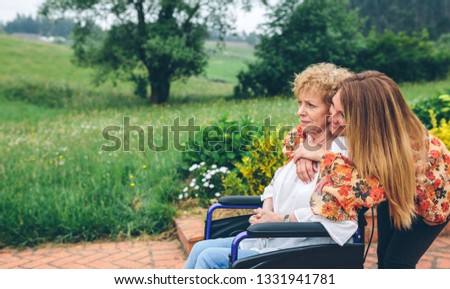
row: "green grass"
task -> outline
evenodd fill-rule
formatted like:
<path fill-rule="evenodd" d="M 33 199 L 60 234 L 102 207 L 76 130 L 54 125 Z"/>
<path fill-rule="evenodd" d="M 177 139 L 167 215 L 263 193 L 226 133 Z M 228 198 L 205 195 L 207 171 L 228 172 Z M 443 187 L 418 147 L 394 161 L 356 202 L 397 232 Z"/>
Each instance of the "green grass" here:
<path fill-rule="evenodd" d="M 415 83 L 404 83 L 400 84 L 400 88 L 406 99 L 407 99 L 408 103 L 412 105 L 421 100 L 426 98 L 435 96 L 437 94 L 443 94 L 445 91 L 450 89 L 450 75 L 447 79 L 443 80 L 429 82 Z"/>
<path fill-rule="evenodd" d="M 115 238 L 158 233 L 172 226 L 171 217 L 175 214 L 171 205 L 181 190 L 181 181 L 177 176 L 177 166 L 182 154 L 169 142 L 168 152 L 151 152 L 145 143 L 145 152 L 139 152 L 137 134 L 131 134 L 131 151 L 101 152 L 100 147 L 111 144 L 102 138 L 102 128 L 111 125 L 122 126 L 123 116 L 130 116 L 132 125 L 155 126 L 156 140 L 160 143 L 160 128 L 165 125 L 171 126 L 179 116 L 181 124 L 187 124 L 188 118 L 195 117 L 195 125 L 206 125 L 225 112 L 224 107 L 232 120 L 249 114 L 259 122 L 271 115 L 273 124 L 295 125 L 295 107 L 293 99 L 270 99 L 263 101 L 257 100 L 244 102 L 219 100 L 213 103 L 193 103 L 185 105 L 168 105 L 159 107 L 103 110 L 71 113 L 65 109 L 47 109 L 30 104 L 18 103 L 3 100 L 0 104 L 8 109 L 8 116 L 3 118 L 0 127 L 0 155 L 5 156 L 0 164 L 0 245 L 32 245 L 47 241 L 59 241 L 72 242 L 80 240 L 92 240 L 104 237 Z M 30 114 L 20 121 L 23 111 Z"/>
<path fill-rule="evenodd" d="M 0 107 L 0 155 L 4 156 L 0 165 L 0 247 L 6 245 L 33 245 L 48 241 L 74 242 L 80 240 L 92 240 L 105 237 L 115 238 L 158 233 L 172 226 L 171 218 L 174 214 L 172 203 L 179 193 L 182 184 L 177 175 L 177 167 L 182 155 L 171 145 L 167 151 L 155 153 L 147 149 L 143 153 L 137 150 L 138 142 L 136 134 L 132 134 L 130 152 L 118 151 L 109 153 L 100 151 L 101 145 L 109 143 L 101 137 L 103 128 L 110 125 L 122 126 L 123 118 L 129 116 L 133 125 L 154 126 L 156 130 L 156 140 L 160 139 L 160 128 L 164 125 L 171 126 L 177 116 L 184 125 L 193 116 L 197 125 L 206 125 L 228 111 L 229 117 L 235 119 L 248 114 L 261 121 L 276 108 L 273 123 L 295 123 L 294 110 L 285 114 L 283 108 L 294 101 L 286 99 L 256 100 L 243 103 L 224 99 L 232 93 L 233 84 L 229 72 L 208 73 L 208 78 L 200 77 L 173 84 L 172 89 L 173 94 L 169 103 L 163 106 L 149 107 L 145 102 L 132 95 L 129 87 L 123 84 L 113 87 L 109 84 L 94 88 L 90 81 L 92 71 L 74 66 L 70 63 L 71 52 L 68 47 L 37 43 L 0 34 Z M 20 99 L 12 97 L 14 93 L 21 95 Z"/>
<path fill-rule="evenodd" d="M 128 85 L 120 84 L 116 87 L 106 84 L 95 88 L 90 81 L 91 70 L 75 67 L 70 62 L 71 52 L 68 47 L 37 43 L 0 34 L 0 246 L 11 245 L 32 245 L 48 241 L 72 242 L 82 240 L 93 240 L 106 237 L 111 239 L 146 234 L 155 234 L 172 227 L 171 218 L 176 214 L 173 204 L 183 185 L 176 172 L 182 153 L 175 149 L 170 134 L 168 151 L 154 152 L 146 148 L 144 152 L 139 152 L 137 134 L 131 133 L 131 151 L 104 152 L 99 149 L 105 144 L 111 144 L 102 137 L 103 128 L 116 124 L 123 129 L 123 117 L 131 117 L 131 124 L 143 127 L 154 126 L 156 131 L 155 138 L 161 140 L 161 127 L 173 125 L 174 119 L 179 118 L 182 125 L 193 117 L 196 125 L 207 125 L 226 113 L 231 120 L 249 116 L 259 123 L 270 116 L 273 124 L 279 126 L 296 124 L 296 101 L 292 98 L 269 98 L 245 101 L 227 100 L 227 96 L 231 95 L 237 71 L 245 67 L 244 62 L 252 59 L 251 48 L 244 46 L 230 45 L 223 51 L 211 55 L 211 61 L 206 71 L 206 76 L 172 84 L 173 94 L 168 104 L 160 106 L 148 106 L 145 101 L 133 96 Z M 410 102 L 434 94 L 442 88 L 449 88 L 448 80 L 432 83 L 402 85 L 402 89 Z M 22 96 L 21 100 L 11 96 L 19 91 Z"/>
<path fill-rule="evenodd" d="M 208 79 L 228 82 L 233 84 L 237 84 L 237 72 L 247 69 L 245 64 L 254 60 L 253 47 L 245 43 L 227 43 L 223 49 L 216 49 L 216 45 L 212 42 L 209 42 L 205 44 L 209 52 L 210 57 L 207 69 L 205 73 Z"/>
<path fill-rule="evenodd" d="M 132 92 L 132 86 L 128 83 L 120 83 L 115 86 L 108 82 L 97 87 L 92 84 L 93 69 L 76 67 L 71 61 L 73 54 L 70 47 L 53 44 L 42 43 L 10 36 L 0 33 L 0 83 L 4 89 L 11 86 L 15 87 L 20 83 L 39 85 L 44 86 L 50 84 L 59 87 L 68 87 L 78 93 L 70 102 L 69 106 L 74 107 L 78 106 L 100 108 L 111 107 L 111 97 L 112 95 L 117 106 L 129 106 L 136 102 L 138 107 L 143 105 Z M 236 74 L 246 67 L 245 63 L 253 59 L 253 48 L 245 44 L 237 44 L 229 43 L 224 49 L 215 50 L 215 43 L 206 43 L 210 56 L 210 62 L 203 75 L 186 80 L 182 80 L 172 83 L 170 103 L 184 103 L 188 101 L 208 101 L 229 96 L 233 93 L 233 88 L 237 81 Z M 96 94 L 95 99 L 89 100 L 91 94 Z"/>

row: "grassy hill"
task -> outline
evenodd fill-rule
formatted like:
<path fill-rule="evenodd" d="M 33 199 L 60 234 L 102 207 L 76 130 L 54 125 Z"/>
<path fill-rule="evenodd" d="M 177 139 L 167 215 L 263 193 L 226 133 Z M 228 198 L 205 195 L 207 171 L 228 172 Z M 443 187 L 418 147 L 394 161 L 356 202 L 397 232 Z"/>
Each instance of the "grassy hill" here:
<path fill-rule="evenodd" d="M 72 50 L 67 46 L 37 42 L 31 40 L 0 34 L 0 82 L 7 83 L 18 81 L 37 83 L 51 83 L 58 86 L 65 85 L 77 90 L 86 90 L 125 95 L 131 96 L 133 87 L 129 84 L 120 83 L 114 88 L 110 82 L 97 87 L 92 84 L 94 70 L 75 66 L 72 62 Z M 253 49 L 250 45 L 230 43 L 223 49 L 217 49 L 215 43 L 207 42 L 206 48 L 210 57 L 208 66 L 202 76 L 172 83 L 172 97 L 175 102 L 185 102 L 189 99 L 198 99 L 202 97 L 223 97 L 231 94 L 233 87 L 237 82 L 236 75 L 241 69 L 245 69 L 245 63 L 253 59 Z"/>

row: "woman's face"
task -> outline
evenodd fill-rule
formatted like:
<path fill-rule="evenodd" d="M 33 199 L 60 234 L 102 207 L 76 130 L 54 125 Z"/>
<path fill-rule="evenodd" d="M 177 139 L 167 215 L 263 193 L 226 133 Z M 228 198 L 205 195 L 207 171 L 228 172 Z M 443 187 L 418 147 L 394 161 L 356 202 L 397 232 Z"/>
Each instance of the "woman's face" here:
<path fill-rule="evenodd" d="M 329 117 L 330 126 L 329 128 L 332 135 L 336 136 L 340 135 L 344 135 L 345 121 L 344 113 L 342 104 L 341 99 L 341 90 L 340 90 L 333 96 L 332 101 L 332 103 L 330 107 L 330 119 Z"/>
<path fill-rule="evenodd" d="M 306 91 L 299 94 L 298 101 L 299 107 L 298 111 L 298 115 L 300 119 L 300 123 L 306 133 L 311 132 L 320 133 L 324 132 L 327 124 L 327 116 L 329 113 L 329 106 L 324 101 L 322 95 L 316 92 L 310 92 Z"/>

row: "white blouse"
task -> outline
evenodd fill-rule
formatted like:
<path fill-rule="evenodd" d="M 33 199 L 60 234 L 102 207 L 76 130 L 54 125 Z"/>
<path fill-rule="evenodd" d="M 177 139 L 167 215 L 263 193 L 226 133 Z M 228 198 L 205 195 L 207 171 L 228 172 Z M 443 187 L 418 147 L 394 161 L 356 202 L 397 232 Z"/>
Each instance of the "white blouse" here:
<path fill-rule="evenodd" d="M 296 171 L 296 165 L 292 161 L 277 170 L 271 182 L 265 189 L 262 199 L 273 198 L 274 212 L 278 214 L 294 214 L 299 222 L 321 222 L 331 237 L 311 238 L 274 238 L 246 239 L 241 242 L 240 248 L 255 250 L 262 253 L 286 248 L 310 245 L 315 244 L 331 244 L 336 243 L 342 246 L 347 242 L 352 242 L 351 236 L 354 234 L 357 228 L 357 223 L 353 221 L 346 221 L 334 222 L 320 216 L 314 215 L 310 207 L 310 201 L 311 195 L 317 183 L 318 173 L 316 173 L 313 181 L 309 183 L 303 183 L 298 177 Z M 345 147 L 343 137 L 338 137 L 332 144 L 331 151 L 341 153 L 347 157 L 347 151 Z"/>

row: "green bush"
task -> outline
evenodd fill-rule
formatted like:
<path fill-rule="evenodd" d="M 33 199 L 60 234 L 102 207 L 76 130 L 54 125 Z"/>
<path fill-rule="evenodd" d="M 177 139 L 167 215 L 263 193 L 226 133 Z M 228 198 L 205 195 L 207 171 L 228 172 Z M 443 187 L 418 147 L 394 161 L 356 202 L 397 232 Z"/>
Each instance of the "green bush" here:
<path fill-rule="evenodd" d="M 348 11 L 346 1 L 320 0 L 305 0 L 300 5 L 295 1 L 281 1 L 269 16 L 268 33 L 260 37 L 260 43 L 255 48 L 255 55 L 258 60 L 248 66 L 247 70 L 238 74 L 239 83 L 234 90 L 235 98 L 248 98 L 291 94 L 291 83 L 295 73 L 299 73 L 311 64 L 322 62 L 332 62 L 340 66 L 353 67 L 363 38 L 359 31 L 359 21 L 356 11 Z"/>
<path fill-rule="evenodd" d="M 384 73 L 391 77 L 397 82 L 414 81 L 428 81 L 438 79 L 442 79 L 446 77 L 450 67 L 450 55 L 437 48 L 435 44 L 429 40 L 428 33 L 424 31 L 420 33 L 415 33 L 410 36 L 403 32 L 395 34 L 391 31 L 387 30 L 381 35 L 377 35 L 374 31 L 370 33 L 366 40 L 364 49 L 360 50 L 358 57 L 358 65 L 357 70 L 376 70 Z"/>
<path fill-rule="evenodd" d="M 275 135 L 269 136 L 271 137 L 265 136 L 257 140 L 249 155 L 243 157 L 241 162 L 235 164 L 239 172 L 240 173 L 235 172 L 226 176 L 223 182 L 224 190 L 224 195 L 260 195 L 264 192 L 264 188 L 269 184 L 277 169 L 286 163 L 289 159 L 282 153 L 282 146 L 283 142 Z"/>
<path fill-rule="evenodd" d="M 182 160 L 179 168 L 182 175 L 185 176 L 189 175 L 189 168 L 194 164 L 198 164 L 204 162 L 207 166 L 216 165 L 220 167 L 224 166 L 233 169 L 234 163 L 240 161 L 245 154 L 249 151 L 250 146 L 255 139 L 262 134 L 261 126 L 256 124 L 253 120 L 246 116 L 237 121 L 227 119 L 227 116 L 223 116 L 218 120 L 207 126 L 201 128 L 201 132 L 196 134 L 194 139 L 190 140 L 186 145 L 187 151 L 182 153 Z"/>
<path fill-rule="evenodd" d="M 181 200 L 189 198 L 194 198 L 198 200 L 199 206 L 206 208 L 216 201 L 215 200 L 221 196 L 224 189 L 222 183 L 222 182 L 226 175 L 231 172 L 228 168 L 223 166 L 219 168 L 215 164 L 208 166 L 203 162 L 199 164 L 193 164 L 189 169 L 190 172 L 189 185 L 183 188 L 183 193 L 179 194 L 179 199 Z"/>
<path fill-rule="evenodd" d="M 432 110 L 434 113 L 437 123 L 440 123 L 442 119 L 450 119 L 450 95 L 448 94 L 438 94 L 433 97 L 425 99 L 423 99 L 415 104 L 412 109 L 421 121 L 427 128 L 427 129 L 431 129 L 433 126 L 429 111 Z M 450 93 L 450 89 L 447 91 Z"/>
<path fill-rule="evenodd" d="M 450 33 L 446 33 L 441 35 L 436 42 L 436 48 L 439 53 L 446 54 L 450 54 Z"/>
<path fill-rule="evenodd" d="M 446 145 L 447 149 L 450 149 L 450 119 L 448 120 L 447 120 L 443 118 L 441 119 L 439 125 L 436 119 L 436 115 L 431 109 L 430 111 L 430 115 L 432 126 L 430 132 L 435 136 L 442 140 L 445 145 Z"/>

